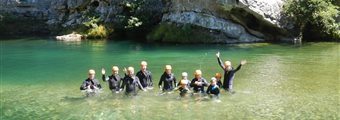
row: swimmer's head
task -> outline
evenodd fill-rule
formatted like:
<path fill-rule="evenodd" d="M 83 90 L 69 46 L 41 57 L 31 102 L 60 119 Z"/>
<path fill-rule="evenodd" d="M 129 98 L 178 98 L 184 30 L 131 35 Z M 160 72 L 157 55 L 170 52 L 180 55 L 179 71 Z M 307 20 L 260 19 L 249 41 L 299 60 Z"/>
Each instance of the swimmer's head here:
<path fill-rule="evenodd" d="M 215 85 L 217 80 L 215 77 L 212 77 L 210 83 L 211 81 L 211 85 Z"/>
<path fill-rule="evenodd" d="M 112 74 L 118 74 L 119 68 L 117 66 L 113 66 L 112 69 Z"/>
<path fill-rule="evenodd" d="M 127 74 L 131 76 L 132 75 L 134 74 L 134 68 L 130 66 L 129 68 L 128 66 L 127 73 Z"/>
<path fill-rule="evenodd" d="M 89 79 L 94 79 L 95 74 L 95 70 L 91 69 L 88 71 Z"/>
<path fill-rule="evenodd" d="M 222 76 L 221 77 L 221 73 L 216 73 L 215 76 L 216 79 L 220 80 Z"/>
<path fill-rule="evenodd" d="M 231 66 L 231 62 L 230 61 L 226 61 L 225 60 L 224 65 L 226 68 Z"/>
<path fill-rule="evenodd" d="M 202 77 L 202 71 L 200 70 L 196 70 L 194 75 L 196 76 L 194 77 L 198 79 Z"/>
<path fill-rule="evenodd" d="M 188 73 L 186 72 L 182 72 L 182 79 L 187 79 Z"/>
<path fill-rule="evenodd" d="M 166 65 L 165 67 L 165 71 L 167 74 L 171 74 L 172 70 L 172 66 L 170 65 Z"/>
<path fill-rule="evenodd" d="M 146 61 L 142 61 L 141 64 L 141 70 L 145 71 L 147 68 L 147 62 Z"/>

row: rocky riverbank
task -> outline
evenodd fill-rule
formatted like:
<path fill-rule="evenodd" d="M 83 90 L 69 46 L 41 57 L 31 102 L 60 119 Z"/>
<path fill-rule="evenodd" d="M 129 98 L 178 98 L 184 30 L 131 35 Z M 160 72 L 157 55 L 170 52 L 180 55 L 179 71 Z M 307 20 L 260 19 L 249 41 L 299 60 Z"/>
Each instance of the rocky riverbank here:
<path fill-rule="evenodd" d="M 269 1 L 265 0 L 136 0 L 38 0 L 0 0 L 1 29 L 0 34 L 5 35 L 32 34 L 38 33 L 41 34 L 60 35 L 75 32 L 83 34 L 87 34 L 90 29 L 94 29 L 98 26 L 104 26 L 108 37 L 121 37 L 119 38 L 134 37 L 148 41 L 161 42 L 193 42 L 216 43 L 234 43 L 253 42 L 276 41 L 293 41 L 296 36 L 294 25 L 290 23 L 282 14 L 282 8 L 285 0 L 273 0 Z"/>

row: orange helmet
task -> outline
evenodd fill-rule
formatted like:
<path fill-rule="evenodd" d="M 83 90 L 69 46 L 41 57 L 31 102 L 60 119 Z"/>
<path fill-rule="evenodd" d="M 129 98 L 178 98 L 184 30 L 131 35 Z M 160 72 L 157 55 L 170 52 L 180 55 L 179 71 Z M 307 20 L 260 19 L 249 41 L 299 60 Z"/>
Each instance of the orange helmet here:
<path fill-rule="evenodd" d="M 221 78 L 222 77 L 220 73 L 216 73 L 215 76 L 217 78 Z"/>

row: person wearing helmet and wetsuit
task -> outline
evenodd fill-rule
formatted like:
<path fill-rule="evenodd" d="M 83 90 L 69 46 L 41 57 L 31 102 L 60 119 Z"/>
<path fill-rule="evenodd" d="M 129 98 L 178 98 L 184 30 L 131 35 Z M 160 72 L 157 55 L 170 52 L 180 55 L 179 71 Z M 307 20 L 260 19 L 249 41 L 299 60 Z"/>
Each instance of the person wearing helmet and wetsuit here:
<path fill-rule="evenodd" d="M 106 69 L 102 68 L 102 80 L 105 81 L 103 82 L 108 81 L 109 87 L 109 88 L 112 92 L 113 93 L 119 93 L 120 91 L 120 87 L 122 79 L 119 75 L 118 72 L 119 72 L 119 68 L 117 66 L 113 66 L 112 69 L 112 75 L 110 76 L 105 76 L 105 70 Z"/>
<path fill-rule="evenodd" d="M 146 61 L 142 61 L 141 64 L 141 70 L 136 73 L 136 75 L 138 78 L 143 88 L 144 90 L 144 88 L 147 89 L 153 89 L 152 74 L 148 69 L 147 71 L 147 63 Z"/>
<path fill-rule="evenodd" d="M 165 71 L 162 75 L 160 79 L 159 84 L 158 83 L 160 90 L 161 88 L 163 92 L 169 92 L 173 90 L 176 86 L 176 80 L 175 76 L 172 72 L 172 70 L 171 72 L 172 68 L 171 65 L 166 65 L 165 67 Z M 162 84 L 163 82 L 163 86 L 162 88 Z"/>
<path fill-rule="evenodd" d="M 96 79 L 95 78 L 95 70 L 91 69 L 90 69 L 88 73 L 88 78 L 84 81 L 80 87 L 80 90 L 82 90 L 86 92 L 86 96 L 90 96 L 95 95 L 99 93 L 98 91 L 102 88 L 98 80 Z"/>
<path fill-rule="evenodd" d="M 222 62 L 222 60 L 220 59 L 220 55 L 219 51 L 216 55 L 218 63 L 220 66 L 224 71 L 224 79 L 222 87 L 224 89 L 231 93 L 235 93 L 232 91 L 233 87 L 233 82 L 235 75 L 236 72 L 241 69 L 241 66 L 246 64 L 246 61 L 244 60 L 241 61 L 239 66 L 235 69 L 231 66 L 231 62 L 229 61 L 225 61 L 223 65 Z"/>
<path fill-rule="evenodd" d="M 146 89 L 144 89 L 139 81 L 138 77 L 134 75 L 134 68 L 132 67 L 128 67 L 127 72 L 126 70 L 126 75 L 123 80 L 123 82 L 121 86 L 121 89 L 124 89 L 125 87 L 125 94 L 127 95 L 131 95 L 129 94 L 133 93 L 133 95 L 137 95 L 137 91 L 138 87 L 142 89 L 144 91 L 146 91 Z"/>
<path fill-rule="evenodd" d="M 193 88 L 194 93 L 204 93 L 204 87 L 208 85 L 207 80 L 202 77 L 202 73 L 201 70 L 196 70 L 195 73 L 195 77 L 196 78 L 192 79 L 190 86 L 190 87 L 194 87 Z"/>
<path fill-rule="evenodd" d="M 222 87 L 221 74 L 220 73 L 216 73 L 216 75 L 215 73 L 216 83 L 219 87 L 220 89 Z"/>
<path fill-rule="evenodd" d="M 182 78 L 179 82 L 177 86 L 179 86 L 174 90 L 179 90 L 180 92 L 180 96 L 183 97 L 187 96 L 187 93 L 191 92 L 189 88 L 190 88 L 190 80 L 187 79 L 188 74 L 186 73 L 188 72 L 183 72 L 182 74 Z"/>
<path fill-rule="evenodd" d="M 219 86 L 217 84 L 217 79 L 214 77 L 212 77 L 211 80 L 211 82 L 207 89 L 206 93 L 211 97 L 217 97 L 218 99 L 220 91 L 219 89 Z"/>

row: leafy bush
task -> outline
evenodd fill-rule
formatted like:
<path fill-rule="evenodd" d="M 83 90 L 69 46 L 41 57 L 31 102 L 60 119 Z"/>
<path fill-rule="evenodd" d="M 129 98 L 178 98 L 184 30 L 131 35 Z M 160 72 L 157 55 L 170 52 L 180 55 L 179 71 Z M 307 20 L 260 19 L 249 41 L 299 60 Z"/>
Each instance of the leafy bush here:
<path fill-rule="evenodd" d="M 109 35 L 113 30 L 110 30 L 108 29 L 103 25 L 102 24 L 98 25 L 99 23 L 99 18 L 93 17 L 89 17 L 89 21 L 83 23 L 85 26 L 89 28 L 87 32 L 86 31 L 87 38 L 107 38 Z"/>
<path fill-rule="evenodd" d="M 321 36 L 335 40 L 340 39 L 340 23 L 336 23 L 336 18 L 339 14 L 339 7 L 334 5 L 333 5 L 331 0 L 288 0 L 286 4 L 284 5 L 284 9 L 285 15 L 292 19 L 296 26 L 299 27 L 300 37 L 304 36 L 307 27 L 313 29 L 317 29 L 319 36 Z"/>
<path fill-rule="evenodd" d="M 88 38 L 107 38 L 109 34 L 108 30 L 104 27 L 106 26 L 100 25 L 99 26 L 89 29 L 87 35 Z"/>

